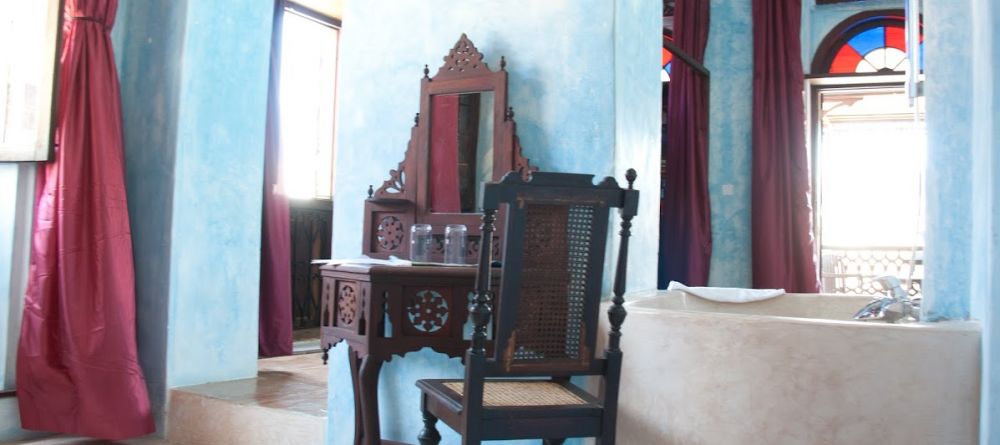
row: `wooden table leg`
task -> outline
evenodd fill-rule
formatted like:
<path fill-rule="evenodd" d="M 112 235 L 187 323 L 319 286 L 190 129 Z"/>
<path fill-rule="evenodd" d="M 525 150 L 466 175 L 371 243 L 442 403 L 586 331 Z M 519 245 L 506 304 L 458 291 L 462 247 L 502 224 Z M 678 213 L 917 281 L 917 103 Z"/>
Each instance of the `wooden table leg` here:
<path fill-rule="evenodd" d="M 354 399 L 355 428 L 354 445 L 363 445 L 364 435 L 360 386 L 359 371 L 361 360 L 353 347 L 349 347 L 349 365 L 351 376 L 352 388 Z"/>
<path fill-rule="evenodd" d="M 364 428 L 363 436 L 363 441 L 365 445 L 381 445 L 378 405 L 378 382 L 382 361 L 368 355 L 361 360 L 360 373 L 360 379 L 358 388 L 361 400 L 363 424 Z"/>

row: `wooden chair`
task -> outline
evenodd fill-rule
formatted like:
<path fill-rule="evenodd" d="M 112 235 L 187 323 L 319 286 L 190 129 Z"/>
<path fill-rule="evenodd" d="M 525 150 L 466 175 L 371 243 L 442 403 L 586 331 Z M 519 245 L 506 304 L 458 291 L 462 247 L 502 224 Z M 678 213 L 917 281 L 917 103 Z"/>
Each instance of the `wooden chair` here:
<path fill-rule="evenodd" d="M 633 189 L 636 172 L 629 168 L 627 191 L 610 176 L 594 186 L 592 175 L 535 172 L 527 183 L 519 174 L 509 173 L 499 183 L 487 184 L 484 193 L 483 238 L 490 239 L 500 204 L 505 204 L 507 230 L 493 353 L 486 357 L 487 326 L 493 313 L 490 280 L 491 249 L 480 249 L 476 297 L 469 310 L 475 326 L 470 348 L 465 354 L 465 380 L 421 380 L 416 383 L 421 390 L 424 428 L 417 437 L 422 445 L 439 444 L 440 436 L 435 425 L 439 418 L 463 436 L 463 444 L 478 444 L 483 440 L 543 439 L 545 444 L 561 444 L 567 437 L 597 437 L 600 445 L 614 444 L 618 393 L 622 354 L 619 348 L 620 328 L 626 314 L 623 304 L 630 223 L 637 210 L 638 191 Z M 614 280 L 612 305 L 608 312 L 611 329 L 603 359 L 594 356 L 610 208 L 620 208 L 621 240 Z M 603 385 L 598 398 L 569 382 L 572 376 L 603 376 Z"/>

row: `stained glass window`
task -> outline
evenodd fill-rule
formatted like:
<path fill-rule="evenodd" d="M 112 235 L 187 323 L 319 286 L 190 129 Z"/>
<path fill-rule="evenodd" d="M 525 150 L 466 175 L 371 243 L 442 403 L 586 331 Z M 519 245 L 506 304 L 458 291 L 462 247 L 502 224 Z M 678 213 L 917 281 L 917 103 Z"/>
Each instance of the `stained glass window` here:
<path fill-rule="evenodd" d="M 855 73 L 905 73 L 907 62 L 904 18 L 894 16 L 882 16 L 873 18 L 868 18 L 850 26 L 837 39 L 838 46 L 834 46 L 831 52 L 823 55 L 829 59 L 826 72 L 834 74 Z M 919 50 L 923 55 L 923 36 L 921 32 Z M 921 71 L 923 62 L 921 56 Z"/>
<path fill-rule="evenodd" d="M 672 68 L 673 55 L 665 46 L 662 50 L 662 59 L 661 82 L 665 83 L 670 81 L 670 76 Z M 673 41 L 667 36 L 663 36 L 667 39 Z"/>
<path fill-rule="evenodd" d="M 672 65 L 672 61 L 673 57 L 672 53 L 665 48 L 662 48 L 662 61 L 661 82 L 669 82 Z"/>

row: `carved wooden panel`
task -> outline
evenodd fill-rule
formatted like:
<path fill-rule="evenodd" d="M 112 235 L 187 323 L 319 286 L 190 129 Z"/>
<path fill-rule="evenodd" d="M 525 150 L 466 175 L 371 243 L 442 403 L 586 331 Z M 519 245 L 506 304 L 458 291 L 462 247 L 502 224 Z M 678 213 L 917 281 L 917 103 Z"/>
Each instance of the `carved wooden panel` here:
<path fill-rule="evenodd" d="M 443 59 L 444 63 L 439 69 L 435 76 L 435 80 L 442 80 L 452 77 L 461 77 L 479 75 L 488 75 L 493 73 L 483 61 L 484 55 L 480 53 L 471 40 L 463 33 L 454 46 Z M 504 61 L 501 65 L 505 65 Z"/>
<path fill-rule="evenodd" d="M 337 283 L 336 302 L 336 310 L 337 314 L 336 321 L 336 326 L 341 327 L 353 326 L 360 316 L 361 298 L 357 282 L 341 281 Z"/>
<path fill-rule="evenodd" d="M 334 307 L 335 291 L 334 293 L 335 280 L 330 280 L 324 279 L 323 282 L 321 295 L 322 303 L 321 326 L 335 326 L 335 314 Z"/>
<path fill-rule="evenodd" d="M 374 233 L 377 246 L 380 250 L 392 252 L 400 251 L 406 238 L 406 226 L 398 216 L 379 214 L 378 224 Z"/>
<path fill-rule="evenodd" d="M 435 288 L 408 288 L 404 290 L 404 301 L 405 313 L 403 330 L 407 335 L 430 336 L 445 336 L 449 334 L 450 321 L 454 318 L 451 314 L 453 309 L 452 292 L 450 288 Z"/>

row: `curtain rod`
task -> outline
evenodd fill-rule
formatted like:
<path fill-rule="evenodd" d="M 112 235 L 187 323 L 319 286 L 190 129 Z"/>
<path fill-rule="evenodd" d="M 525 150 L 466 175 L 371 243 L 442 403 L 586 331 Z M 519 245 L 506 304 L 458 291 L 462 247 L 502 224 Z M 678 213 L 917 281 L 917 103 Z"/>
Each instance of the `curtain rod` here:
<path fill-rule="evenodd" d="M 710 78 L 710 71 L 701 63 L 695 60 L 689 55 L 678 47 L 670 40 L 665 37 L 663 39 L 663 45 L 672 53 L 697 72 L 706 78 Z"/>

